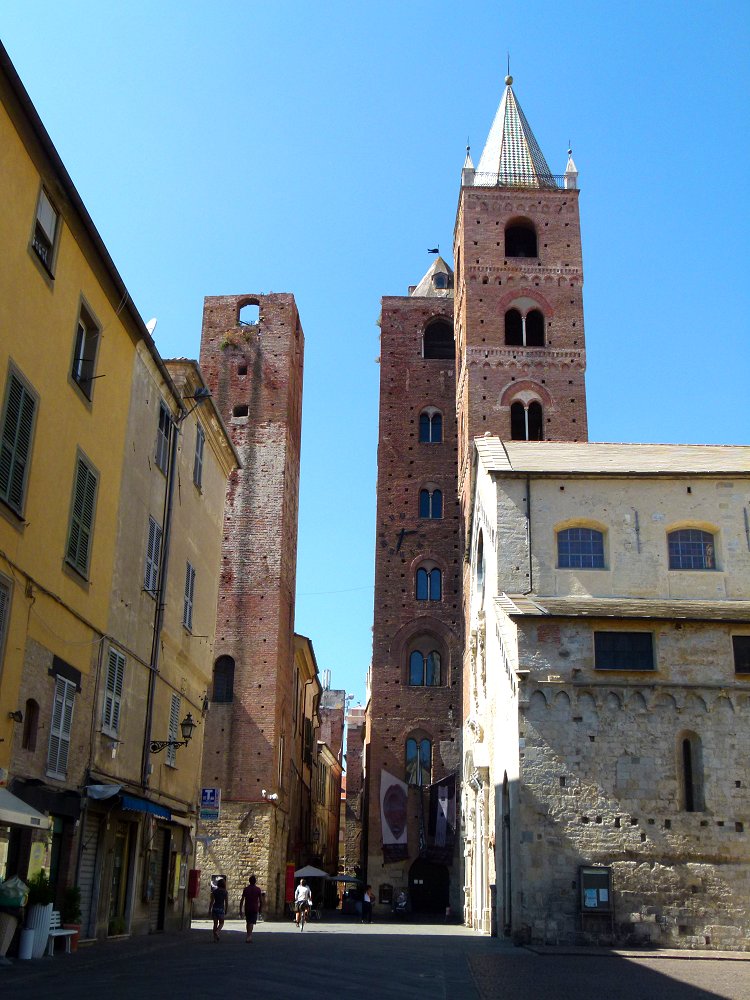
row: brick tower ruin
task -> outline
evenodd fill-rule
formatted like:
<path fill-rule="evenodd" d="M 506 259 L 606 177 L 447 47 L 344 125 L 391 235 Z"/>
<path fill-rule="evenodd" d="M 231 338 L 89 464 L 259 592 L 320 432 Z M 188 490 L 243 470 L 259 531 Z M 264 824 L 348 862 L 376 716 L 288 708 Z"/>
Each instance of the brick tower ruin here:
<path fill-rule="evenodd" d="M 436 847 L 428 787 L 455 773 L 460 762 L 461 570 L 456 474 L 455 367 L 453 325 L 453 272 L 439 256 L 420 283 L 405 296 L 382 299 L 380 407 L 377 495 L 377 520 L 370 741 L 368 762 L 369 824 L 367 835 L 367 877 L 380 901 L 407 889 L 415 911 L 444 913 L 447 905 L 457 906 L 462 888 L 454 860 L 459 856 L 452 838 Z M 398 807 L 389 834 L 381 823 L 381 789 Z M 390 790 L 380 783 L 395 780 Z"/>
<path fill-rule="evenodd" d="M 293 649 L 304 336 L 292 294 L 209 297 L 205 299 L 200 358 L 202 371 L 243 463 L 230 479 L 226 499 L 211 708 L 206 718 L 202 785 L 221 789 L 221 820 L 200 824 L 197 865 L 203 872 L 201 897 L 207 897 L 210 875 L 226 875 L 231 899 L 236 899 L 247 875 L 253 872 L 267 895 L 267 911 L 280 914 L 284 896 L 283 874 L 288 857 L 291 722 L 293 693 Z"/>

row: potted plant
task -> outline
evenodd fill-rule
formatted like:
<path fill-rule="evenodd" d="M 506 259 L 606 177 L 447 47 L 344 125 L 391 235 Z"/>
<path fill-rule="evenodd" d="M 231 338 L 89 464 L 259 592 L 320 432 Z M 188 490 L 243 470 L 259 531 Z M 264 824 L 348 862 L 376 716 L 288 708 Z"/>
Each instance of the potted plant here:
<path fill-rule="evenodd" d="M 32 949 L 32 958 L 42 958 L 48 942 L 54 898 L 54 890 L 45 871 L 41 869 L 38 873 L 31 877 L 28 882 L 29 889 L 26 920 L 26 929 L 33 930 L 34 935 Z"/>
<path fill-rule="evenodd" d="M 77 951 L 78 944 L 81 926 L 81 892 L 79 886 L 70 886 L 65 889 L 63 895 L 63 901 L 61 911 L 61 918 L 63 929 L 72 929 L 77 932 L 70 938 L 72 951 Z"/>

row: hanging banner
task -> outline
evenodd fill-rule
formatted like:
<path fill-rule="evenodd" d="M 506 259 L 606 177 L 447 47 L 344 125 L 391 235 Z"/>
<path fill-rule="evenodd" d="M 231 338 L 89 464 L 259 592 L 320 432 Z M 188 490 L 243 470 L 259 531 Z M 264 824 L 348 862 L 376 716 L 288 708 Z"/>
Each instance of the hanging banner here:
<path fill-rule="evenodd" d="M 428 860 L 445 864 L 451 864 L 454 851 L 456 824 L 456 782 L 455 775 L 451 775 L 429 786 L 429 818 L 427 843 L 423 855 Z"/>
<path fill-rule="evenodd" d="M 407 820 L 408 810 L 408 785 L 404 782 L 382 769 L 380 795 L 382 840 L 384 861 L 396 861 L 408 858 Z"/>

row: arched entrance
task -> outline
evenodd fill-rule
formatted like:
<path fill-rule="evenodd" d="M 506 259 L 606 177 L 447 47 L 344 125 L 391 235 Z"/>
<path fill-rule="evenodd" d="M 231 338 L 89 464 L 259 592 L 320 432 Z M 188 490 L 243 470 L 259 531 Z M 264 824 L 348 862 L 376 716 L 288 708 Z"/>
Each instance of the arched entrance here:
<path fill-rule="evenodd" d="M 409 872 L 409 890 L 412 913 L 444 914 L 449 902 L 449 872 L 447 866 L 418 859 L 412 865 Z"/>

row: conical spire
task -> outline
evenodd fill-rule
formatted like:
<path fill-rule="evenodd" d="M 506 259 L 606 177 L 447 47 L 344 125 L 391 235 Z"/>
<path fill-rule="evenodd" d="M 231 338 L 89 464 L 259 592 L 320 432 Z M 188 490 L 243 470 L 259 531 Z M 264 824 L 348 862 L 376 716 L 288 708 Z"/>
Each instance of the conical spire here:
<path fill-rule="evenodd" d="M 513 78 L 509 75 L 505 77 L 506 88 L 476 170 L 474 184 L 478 186 L 518 186 L 545 187 L 556 186 L 554 178 L 512 89 Z"/>
<path fill-rule="evenodd" d="M 416 297 L 431 297 L 448 298 L 453 297 L 454 275 L 452 270 L 442 257 L 438 255 L 426 273 L 417 285 L 410 287 L 409 294 Z"/>

